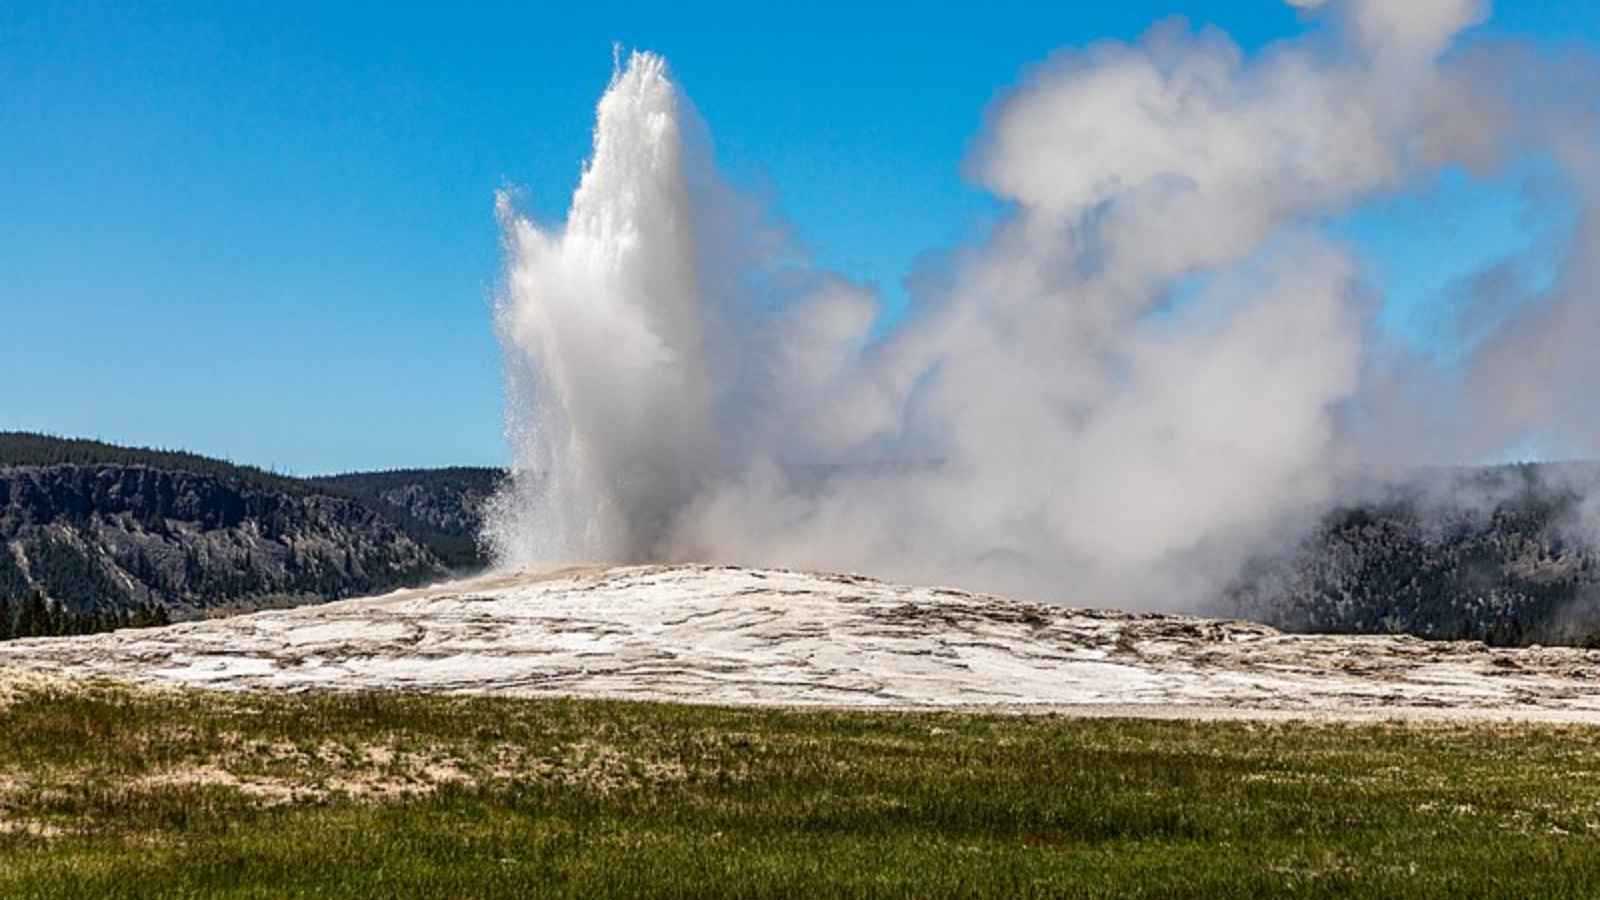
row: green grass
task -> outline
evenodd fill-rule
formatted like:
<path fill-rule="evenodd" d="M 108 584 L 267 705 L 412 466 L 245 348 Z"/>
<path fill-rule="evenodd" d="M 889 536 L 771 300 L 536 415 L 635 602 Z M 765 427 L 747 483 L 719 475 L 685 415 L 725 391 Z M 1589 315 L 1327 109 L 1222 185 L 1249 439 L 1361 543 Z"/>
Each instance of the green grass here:
<path fill-rule="evenodd" d="M 31 684 L 0 694 L 0 897 L 119 897 L 938 896 L 1333 897 L 1584 897 L 1600 895 L 1600 730 L 1550 727 L 1329 726 L 742 710 L 606 702 L 371 695 L 226 695 Z"/>

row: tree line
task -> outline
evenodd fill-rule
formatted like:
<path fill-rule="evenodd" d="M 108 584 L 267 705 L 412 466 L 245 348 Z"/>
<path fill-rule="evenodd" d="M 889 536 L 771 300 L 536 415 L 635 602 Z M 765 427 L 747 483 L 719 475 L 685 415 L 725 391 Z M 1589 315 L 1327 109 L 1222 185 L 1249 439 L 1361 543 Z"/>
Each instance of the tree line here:
<path fill-rule="evenodd" d="M 297 494 L 319 492 L 304 480 L 246 465 L 242 465 L 185 451 L 150 448 L 125 447 L 93 440 L 68 438 L 29 432 L 0 432 L 0 466 L 108 465 L 139 466 L 155 469 L 183 471 L 230 480 L 245 485 Z"/>
<path fill-rule="evenodd" d="M 30 589 L 22 598 L 0 597 L 0 640 L 19 638 L 82 635 L 105 632 L 125 628 L 156 627 L 170 624 L 171 620 L 164 607 L 154 604 L 143 604 L 130 608 L 76 612 L 59 603 L 52 603 L 38 589 Z"/>

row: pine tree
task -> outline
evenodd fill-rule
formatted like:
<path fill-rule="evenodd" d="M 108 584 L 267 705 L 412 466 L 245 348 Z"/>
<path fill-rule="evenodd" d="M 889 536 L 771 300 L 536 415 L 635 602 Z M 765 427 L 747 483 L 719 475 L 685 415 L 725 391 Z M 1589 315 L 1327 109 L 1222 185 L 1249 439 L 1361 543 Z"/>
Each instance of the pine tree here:
<path fill-rule="evenodd" d="M 35 589 L 29 592 L 18 612 L 14 629 L 14 637 L 27 637 L 49 635 L 51 626 L 50 608 L 42 592 Z"/>

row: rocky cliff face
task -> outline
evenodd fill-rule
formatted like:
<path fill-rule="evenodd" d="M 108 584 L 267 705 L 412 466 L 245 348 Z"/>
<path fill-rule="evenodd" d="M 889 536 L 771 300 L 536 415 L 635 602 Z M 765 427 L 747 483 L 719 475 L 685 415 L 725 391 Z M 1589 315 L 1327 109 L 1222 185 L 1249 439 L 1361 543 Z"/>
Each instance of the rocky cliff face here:
<path fill-rule="evenodd" d="M 316 491 L 277 489 L 213 475 L 129 465 L 63 465 L 0 468 L 0 596 L 42 591 L 55 605 L 86 614 L 153 604 L 177 619 L 215 612 L 305 603 L 373 593 L 444 577 L 448 568 L 438 555 L 397 524 L 356 499 Z"/>
<path fill-rule="evenodd" d="M 357 499 L 396 522 L 414 538 L 426 544 L 452 569 L 467 573 L 485 568 L 490 563 L 477 539 L 482 528 L 485 505 L 506 476 L 503 470 L 490 468 L 454 467 L 343 474 L 310 479 L 307 484 Z"/>
<path fill-rule="evenodd" d="M 440 531 L 455 534 L 475 534 L 482 525 L 482 509 L 491 492 L 449 485 L 444 490 L 420 481 L 408 481 L 383 490 L 377 495 L 383 503 L 403 511 L 412 518 Z"/>

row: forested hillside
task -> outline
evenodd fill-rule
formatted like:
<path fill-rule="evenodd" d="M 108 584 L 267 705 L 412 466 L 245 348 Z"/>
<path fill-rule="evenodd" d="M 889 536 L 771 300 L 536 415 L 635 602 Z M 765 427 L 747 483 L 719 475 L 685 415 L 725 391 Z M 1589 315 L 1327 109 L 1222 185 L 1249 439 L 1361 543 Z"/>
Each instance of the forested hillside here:
<path fill-rule="evenodd" d="M 1259 559 L 1229 594 L 1227 611 L 1299 632 L 1406 633 L 1428 638 L 1481 640 L 1498 645 L 1600 643 L 1600 465 L 1548 464 L 1431 472 L 1361 491 L 1370 499 L 1342 506 L 1326 516 L 1318 529 L 1288 554 Z"/>
<path fill-rule="evenodd" d="M 440 579 L 485 564 L 475 542 L 480 504 L 499 476 L 498 471 L 461 469 L 299 479 L 189 453 L 128 447 L 32 434 L 0 433 L 0 637 L 75 633 L 368 594 Z"/>
<path fill-rule="evenodd" d="M 483 507 L 506 476 L 503 470 L 487 468 L 453 467 L 449 468 L 397 470 L 319 477 L 308 480 L 313 487 L 356 499 L 390 517 L 416 539 L 428 546 L 451 568 L 484 568 L 489 563 L 477 538 L 482 525 Z"/>
<path fill-rule="evenodd" d="M 63 465 L 143 467 L 157 470 L 180 471 L 215 477 L 242 485 L 297 494 L 313 492 L 315 488 L 303 480 L 249 466 L 178 450 L 121 446 L 94 440 L 69 438 L 26 432 L 0 432 L 0 468 L 23 466 L 44 467 Z"/>

